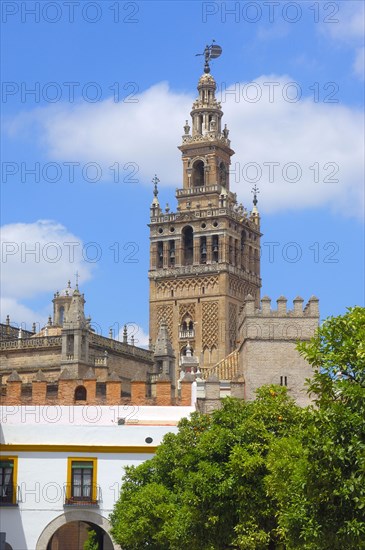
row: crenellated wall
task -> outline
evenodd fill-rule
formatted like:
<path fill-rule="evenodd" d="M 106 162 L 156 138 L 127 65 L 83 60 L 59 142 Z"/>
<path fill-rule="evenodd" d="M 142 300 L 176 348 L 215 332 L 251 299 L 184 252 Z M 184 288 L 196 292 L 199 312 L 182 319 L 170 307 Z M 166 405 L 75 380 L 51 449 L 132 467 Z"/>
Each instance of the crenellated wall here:
<path fill-rule="evenodd" d="M 129 392 L 125 393 L 123 381 L 113 372 L 105 382 L 97 382 L 97 378 L 87 373 L 85 378 L 79 379 L 72 378 L 64 372 L 56 382 L 50 384 L 40 370 L 30 383 L 24 383 L 16 371 L 13 371 L 1 388 L 0 405 L 9 405 L 13 406 L 30 405 L 126 405 L 130 404 L 141 405 L 155 405 L 160 406 L 179 405 L 183 406 L 191 404 L 191 385 L 194 379 L 184 380 L 180 394 L 175 400 L 172 396 L 171 381 L 166 378 L 156 379 L 154 397 L 150 397 L 152 392 L 150 385 L 145 378 L 128 381 Z"/>
<path fill-rule="evenodd" d="M 271 299 L 267 297 L 262 298 L 260 308 L 256 308 L 254 298 L 248 296 L 240 314 L 239 323 L 239 372 L 244 376 L 245 384 L 245 398 L 251 400 L 255 398 L 255 392 L 257 388 L 265 384 L 280 384 L 288 387 L 290 395 L 302 406 L 310 402 L 305 390 L 305 380 L 312 375 L 312 369 L 296 349 L 297 341 L 308 341 L 316 332 L 319 322 L 319 314 L 318 299 L 312 296 L 304 308 L 303 305 L 304 300 L 298 296 L 294 301 L 292 309 L 287 309 L 287 299 L 282 296 L 277 299 L 277 309 L 271 309 Z"/>

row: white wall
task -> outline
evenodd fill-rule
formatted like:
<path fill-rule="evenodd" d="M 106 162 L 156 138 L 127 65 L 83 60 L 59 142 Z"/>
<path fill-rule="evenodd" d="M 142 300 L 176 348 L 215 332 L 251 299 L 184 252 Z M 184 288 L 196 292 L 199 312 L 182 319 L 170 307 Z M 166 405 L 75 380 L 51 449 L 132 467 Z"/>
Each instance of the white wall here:
<path fill-rule="evenodd" d="M 100 507 L 91 509 L 107 519 L 118 497 L 125 465 L 137 465 L 150 458 L 154 454 L 124 454 L 102 453 L 97 454 L 64 452 L 60 453 L 19 452 L 11 454 L 18 455 L 18 478 L 19 494 L 18 507 L 2 507 L 0 520 L 1 530 L 6 532 L 7 540 L 12 546 L 14 550 L 35 550 L 37 541 L 41 533 L 48 523 L 67 510 L 73 510 L 73 506 L 64 508 L 64 486 L 67 480 L 67 462 L 69 457 L 88 457 L 92 456 L 97 458 L 97 483 L 101 489 Z"/>
<path fill-rule="evenodd" d="M 18 456 L 18 471 L 17 484 L 19 488 L 18 507 L 1 507 L 0 530 L 6 532 L 6 539 L 14 550 L 35 550 L 38 539 L 45 527 L 54 519 L 75 507 L 64 507 L 64 487 L 67 481 L 67 465 L 69 457 L 97 457 L 97 476 L 96 483 L 101 487 L 101 500 L 98 508 L 88 508 L 108 519 L 118 495 L 125 466 L 140 464 L 153 456 L 153 448 L 149 453 L 149 447 L 154 447 L 160 444 L 165 434 L 169 432 L 176 432 L 178 420 L 193 411 L 192 407 L 141 407 L 136 411 L 132 411 L 137 424 L 118 425 L 117 420 L 122 416 L 121 412 L 129 414 L 129 410 L 120 411 L 118 407 L 100 407 L 87 410 L 81 407 L 0 407 L 2 455 Z M 66 447 L 60 451 L 30 449 L 18 451 L 12 450 L 11 445 L 61 445 Z M 68 449 L 75 445 L 82 446 L 92 446 L 96 449 L 89 452 L 72 451 Z M 108 447 L 119 447 L 118 452 L 108 452 Z M 132 447 L 142 447 L 144 452 L 133 452 Z M 150 445 L 145 442 L 146 437 L 152 437 L 153 441 Z M 97 421 L 90 421 L 94 417 Z"/>

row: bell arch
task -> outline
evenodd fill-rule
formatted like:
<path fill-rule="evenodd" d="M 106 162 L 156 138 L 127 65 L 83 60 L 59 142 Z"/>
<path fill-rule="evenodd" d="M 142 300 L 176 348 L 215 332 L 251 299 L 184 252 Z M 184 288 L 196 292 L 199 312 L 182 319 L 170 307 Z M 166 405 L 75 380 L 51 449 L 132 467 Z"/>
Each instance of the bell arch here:
<path fill-rule="evenodd" d="M 194 237 L 194 232 L 192 227 L 189 225 L 182 228 L 182 239 L 183 261 L 183 265 L 193 265 L 193 259 Z"/>
<path fill-rule="evenodd" d="M 224 162 L 222 161 L 220 161 L 218 168 L 219 180 L 219 184 L 225 187 L 227 186 L 227 172 L 228 174 L 227 168 Z"/>
<path fill-rule="evenodd" d="M 197 159 L 193 162 L 192 167 L 192 183 L 193 187 L 201 187 L 205 186 L 205 165 L 204 161 L 200 159 Z"/>

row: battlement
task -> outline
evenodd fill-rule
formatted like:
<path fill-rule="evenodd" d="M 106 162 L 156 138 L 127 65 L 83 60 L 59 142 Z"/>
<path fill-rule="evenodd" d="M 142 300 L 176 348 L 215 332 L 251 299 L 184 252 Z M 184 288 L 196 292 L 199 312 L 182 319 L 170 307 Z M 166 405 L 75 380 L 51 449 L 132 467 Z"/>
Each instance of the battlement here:
<path fill-rule="evenodd" d="M 91 368 L 82 378 L 74 378 L 66 367 L 57 381 L 49 381 L 40 369 L 30 383 L 23 382 L 18 373 L 14 370 L 1 386 L 0 405 L 9 405 L 14 406 L 31 405 L 125 405 L 190 406 L 192 402 L 192 385 L 193 379 L 188 378 L 181 383 L 181 389 L 177 398 L 173 398 L 172 383 L 168 378 L 159 376 L 153 381 L 143 377 L 128 382 L 128 391 L 124 391 L 124 381 L 113 372 L 102 382 L 98 381 Z"/>
<path fill-rule="evenodd" d="M 266 296 L 261 299 L 260 308 L 255 307 L 255 301 L 253 297 L 249 295 L 246 299 L 240 314 L 239 325 L 239 344 L 243 344 L 247 339 L 262 340 L 295 341 L 302 340 L 308 340 L 314 335 L 319 323 L 319 315 L 318 298 L 312 296 L 307 303 L 303 308 L 304 299 L 300 297 L 293 299 L 293 309 L 287 310 L 287 298 L 281 295 L 277 300 L 277 309 L 271 309 L 271 299 Z"/>
<path fill-rule="evenodd" d="M 293 300 L 293 309 L 289 310 L 287 308 L 287 297 L 281 296 L 276 300 L 277 306 L 276 310 L 271 308 L 271 298 L 267 296 L 263 297 L 260 302 L 261 306 L 260 308 L 255 308 L 255 299 L 250 295 L 248 295 L 241 311 L 241 316 L 243 317 L 247 316 L 276 317 L 319 317 L 319 301 L 317 297 L 312 296 L 303 308 L 304 299 L 299 296 Z"/>

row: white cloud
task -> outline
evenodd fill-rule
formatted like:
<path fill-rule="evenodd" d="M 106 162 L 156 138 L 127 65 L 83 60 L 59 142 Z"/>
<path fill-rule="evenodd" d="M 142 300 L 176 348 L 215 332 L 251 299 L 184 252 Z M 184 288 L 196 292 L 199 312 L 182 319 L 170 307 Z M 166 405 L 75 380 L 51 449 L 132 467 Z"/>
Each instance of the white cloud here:
<path fill-rule="evenodd" d="M 339 9 L 337 13 L 324 19 L 320 26 L 320 31 L 340 47 L 349 47 L 354 49 L 353 73 L 362 80 L 364 79 L 364 49 L 365 19 L 365 5 L 363 1 L 355 0 L 343 0 L 333 4 L 334 8 L 338 5 Z M 330 2 L 327 9 L 333 10 Z M 330 22 L 333 20 L 339 20 L 336 22 Z"/>
<path fill-rule="evenodd" d="M 2 308 L 3 315 L 9 314 L 11 321 L 30 324 L 34 321 L 44 320 L 49 311 L 45 312 L 34 311 L 20 302 L 22 300 L 33 299 L 44 293 L 49 293 L 65 287 L 69 278 L 73 279 L 74 273 L 78 270 L 82 282 L 90 279 L 94 263 L 84 261 L 83 256 L 86 252 L 80 239 L 68 231 L 63 225 L 51 220 L 39 220 L 33 223 L 19 223 L 4 225 L 1 229 L 1 268 Z"/>
<path fill-rule="evenodd" d="M 170 184 L 171 174 L 176 179 L 176 160 L 179 155 L 175 147 L 180 143 L 184 123 L 191 108 L 192 97 L 182 94 L 177 94 L 170 91 L 167 83 L 163 82 L 153 86 L 136 97 L 137 103 L 115 103 L 111 98 L 96 104 L 58 105 L 43 109 L 39 109 L 20 115 L 6 126 L 11 136 L 32 128 L 39 130 L 41 144 L 46 146 L 49 157 L 56 161 L 95 162 L 102 165 L 104 177 L 111 180 L 116 172 L 108 167 L 120 163 L 120 179 L 127 178 L 133 169 L 124 166 L 129 163 L 138 164 L 139 170 L 134 177 L 150 182 L 156 171 L 164 184 Z"/>
<path fill-rule="evenodd" d="M 365 28 L 365 6 L 363 2 L 358 0 L 343 0 L 332 5 L 334 6 L 329 5 L 324 12 L 327 12 L 321 24 L 321 30 L 337 40 L 352 44 L 356 41 L 363 41 L 363 39 Z M 340 9 L 335 13 L 331 13 L 337 5 Z"/>
<path fill-rule="evenodd" d="M 323 206 L 347 216 L 361 216 L 363 212 L 363 172 L 363 130 L 361 113 L 357 110 L 338 103 L 323 103 L 323 89 L 320 95 L 321 102 L 314 102 L 313 97 L 304 97 L 294 104 L 282 97 L 295 95 L 295 88 L 286 86 L 293 80 L 288 76 L 267 75 L 256 78 L 257 90 L 262 93 L 261 99 L 255 103 L 247 101 L 256 94 L 254 87 L 247 89 L 244 82 L 235 84 L 237 97 L 227 93 L 222 102 L 224 121 L 228 124 L 233 147 L 237 152 L 232 161 L 232 170 L 239 169 L 240 176 L 231 175 L 232 188 L 246 204 L 251 201 L 250 190 L 253 184 L 254 170 L 247 170 L 247 163 L 257 163 L 263 172 L 257 183 L 261 189 L 260 209 L 267 212 Z M 166 83 L 160 83 L 140 94 L 137 103 L 114 103 L 110 100 L 95 104 L 49 106 L 15 118 L 8 127 L 15 135 L 29 129 L 29 125 L 37 125 L 41 143 L 50 159 L 62 161 L 97 162 L 104 166 L 104 175 L 111 178 L 111 171 L 106 168 L 116 162 L 124 163 L 135 162 L 139 167 L 138 180 L 149 185 L 154 174 L 158 174 L 162 185 L 181 187 L 182 167 L 177 145 L 181 143 L 182 127 L 190 111 L 194 96 L 172 92 Z M 275 182 L 269 183 L 269 167 L 264 163 L 279 162 L 280 166 L 275 169 Z M 293 182 L 296 166 L 287 167 L 287 163 L 296 163 L 303 174 L 297 183 Z M 273 103 L 269 99 L 269 87 L 265 82 L 276 83 Z M 326 94 L 333 92 L 334 99 L 339 96 L 335 90 L 327 89 Z M 246 182 L 241 175 L 246 172 Z"/>
<path fill-rule="evenodd" d="M 39 323 L 39 328 L 45 324 L 48 312 L 41 311 L 35 311 L 21 303 L 18 300 L 4 296 L 0 298 L 0 307 L 2 314 L 1 322 L 5 322 L 5 316 L 9 315 L 11 326 L 21 325 L 25 330 L 31 330 L 33 322 Z"/>
<path fill-rule="evenodd" d="M 365 64 L 365 48 L 363 47 L 357 49 L 356 54 L 355 61 L 353 66 L 355 74 L 361 79 L 364 80 Z"/>

